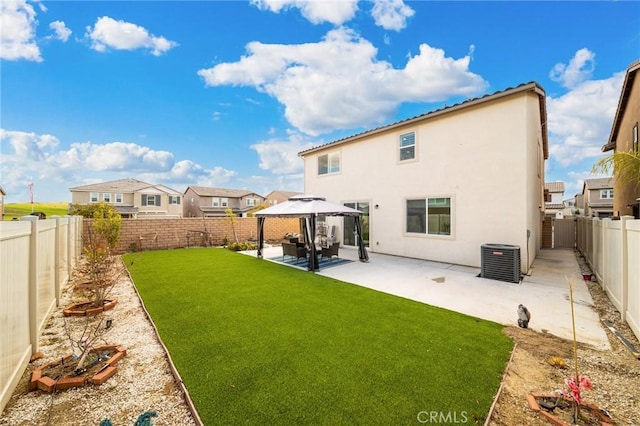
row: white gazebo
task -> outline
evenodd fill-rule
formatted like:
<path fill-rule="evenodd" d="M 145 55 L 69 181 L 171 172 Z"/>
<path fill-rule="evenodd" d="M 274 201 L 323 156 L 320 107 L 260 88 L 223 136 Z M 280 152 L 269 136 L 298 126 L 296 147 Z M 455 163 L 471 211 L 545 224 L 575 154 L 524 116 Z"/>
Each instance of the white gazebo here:
<path fill-rule="evenodd" d="M 264 222 L 267 217 L 299 217 L 301 221 L 304 239 L 310 248 L 310 255 L 308 261 L 308 271 L 314 271 L 319 269 L 319 263 L 317 257 L 317 251 L 314 243 L 316 230 L 316 222 L 318 216 L 347 216 L 354 217 L 355 221 L 356 237 L 358 248 L 359 259 L 364 262 L 368 261 L 368 255 L 362 239 L 362 229 L 360 221 L 361 212 L 355 209 L 338 204 L 327 202 L 325 198 L 307 194 L 293 196 L 286 202 L 278 204 L 255 213 L 255 215 L 258 219 L 258 244 L 257 257 L 262 259 L 262 253 L 264 242 Z"/>

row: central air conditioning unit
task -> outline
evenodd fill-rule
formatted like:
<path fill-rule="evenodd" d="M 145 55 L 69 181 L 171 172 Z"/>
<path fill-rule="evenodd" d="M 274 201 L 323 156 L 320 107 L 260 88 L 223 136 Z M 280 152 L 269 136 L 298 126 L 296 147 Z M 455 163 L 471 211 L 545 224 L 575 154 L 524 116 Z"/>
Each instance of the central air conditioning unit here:
<path fill-rule="evenodd" d="M 491 279 L 515 283 L 520 283 L 520 246 L 504 244 L 483 244 L 481 247 L 481 277 Z"/>

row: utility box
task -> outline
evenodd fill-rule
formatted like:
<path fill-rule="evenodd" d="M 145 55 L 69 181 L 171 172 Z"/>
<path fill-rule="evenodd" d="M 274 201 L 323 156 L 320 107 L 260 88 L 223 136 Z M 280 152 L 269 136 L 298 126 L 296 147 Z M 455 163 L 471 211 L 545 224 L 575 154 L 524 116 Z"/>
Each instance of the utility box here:
<path fill-rule="evenodd" d="M 483 244 L 481 247 L 481 277 L 491 279 L 515 283 L 520 283 L 520 271 L 521 267 L 520 256 L 520 247 L 515 245 L 501 244 Z"/>

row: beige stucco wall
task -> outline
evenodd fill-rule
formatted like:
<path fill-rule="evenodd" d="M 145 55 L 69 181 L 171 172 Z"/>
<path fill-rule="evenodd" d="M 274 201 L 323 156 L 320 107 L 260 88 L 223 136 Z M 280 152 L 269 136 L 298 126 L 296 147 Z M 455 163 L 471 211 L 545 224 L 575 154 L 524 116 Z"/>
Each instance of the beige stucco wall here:
<path fill-rule="evenodd" d="M 486 242 L 520 245 L 523 270 L 527 259 L 527 228 L 532 231 L 529 247 L 529 264 L 540 246 L 540 207 L 543 203 L 544 163 L 542 159 L 542 138 L 537 94 L 521 94 L 439 116 L 417 125 L 412 125 L 371 136 L 367 139 L 306 155 L 304 175 L 305 193 L 323 196 L 334 202 L 366 201 L 370 203 L 370 251 L 480 267 L 481 245 Z M 443 236 L 409 234 L 405 232 L 406 200 L 426 197 L 452 197 L 452 236 Z M 417 161 L 400 164 L 397 158 L 398 135 L 415 130 L 417 145 Z M 337 174 L 317 176 L 317 156 L 335 150 L 341 153 L 341 171 Z M 337 224 L 342 232 L 342 219 L 330 217 L 329 224 Z"/>
<path fill-rule="evenodd" d="M 616 142 L 616 152 L 629 152 L 632 148 L 632 133 L 634 125 L 640 125 L 640 74 L 639 69 L 632 85 L 629 98 L 627 102 L 625 111 L 621 123 Z M 624 184 L 614 179 L 614 201 L 613 210 L 619 212 L 621 216 L 632 214 L 632 209 L 628 205 L 637 204 L 640 197 L 640 186 L 635 183 L 628 183 Z"/>

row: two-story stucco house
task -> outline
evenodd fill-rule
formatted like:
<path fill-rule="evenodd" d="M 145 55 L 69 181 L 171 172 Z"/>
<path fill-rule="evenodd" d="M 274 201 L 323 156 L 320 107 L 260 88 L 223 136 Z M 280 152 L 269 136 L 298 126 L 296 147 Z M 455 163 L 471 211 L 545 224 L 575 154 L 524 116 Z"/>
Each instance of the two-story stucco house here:
<path fill-rule="evenodd" d="M 564 201 L 564 193 L 565 189 L 564 182 L 556 181 L 558 182 L 545 182 L 545 214 L 548 216 L 553 216 L 561 219 L 564 215 L 564 210 L 565 206 Z"/>
<path fill-rule="evenodd" d="M 627 152 L 632 151 L 637 155 L 640 149 L 639 144 L 640 98 L 640 59 L 627 69 L 619 101 L 608 142 L 603 146 L 602 151 Z M 640 185 L 635 182 L 625 183 L 614 179 L 614 188 L 613 211 L 618 212 L 620 216 L 627 215 L 633 215 L 636 219 L 640 219 Z"/>
<path fill-rule="evenodd" d="M 545 92 L 537 83 L 531 82 L 328 143 L 299 153 L 304 161 L 304 191 L 361 210 L 364 241 L 371 252 L 418 258 L 476 267 L 481 266 L 481 247 L 485 244 L 514 244 L 520 248 L 521 272 L 527 271 L 541 246 L 541 224 L 544 214 L 544 183 L 545 161 L 548 157 L 547 126 Z M 353 223 L 347 218 L 328 217 L 327 224 L 336 226 L 338 238 L 343 245 L 354 245 Z"/>
<path fill-rule="evenodd" d="M 585 216 L 605 218 L 613 216 L 614 210 L 614 187 L 613 178 L 595 178 L 591 179 L 585 179 L 583 183 L 583 189 L 582 196 L 584 204 Z"/>
<path fill-rule="evenodd" d="M 229 208 L 236 216 L 243 217 L 254 210 L 264 202 L 264 197 L 248 190 L 243 190 L 194 186 L 189 186 L 184 193 L 184 217 L 225 217 Z"/>
<path fill-rule="evenodd" d="M 103 202 L 111 204 L 125 218 L 143 218 L 182 217 L 182 194 L 177 191 L 163 185 L 155 185 L 130 178 L 86 185 L 70 188 L 73 204 L 85 204 Z"/>

